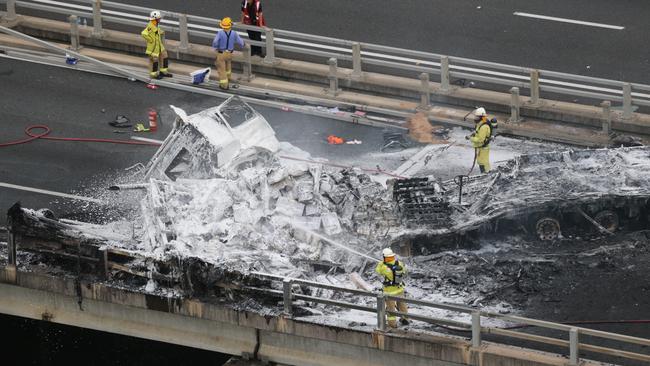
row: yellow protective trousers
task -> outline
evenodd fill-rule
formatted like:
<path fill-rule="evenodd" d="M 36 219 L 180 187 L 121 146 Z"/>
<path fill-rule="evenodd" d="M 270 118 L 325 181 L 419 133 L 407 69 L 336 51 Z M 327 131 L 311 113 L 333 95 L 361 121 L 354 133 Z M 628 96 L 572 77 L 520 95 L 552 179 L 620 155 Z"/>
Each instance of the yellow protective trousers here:
<path fill-rule="evenodd" d="M 229 82 L 232 72 L 232 62 L 231 64 L 232 56 L 232 52 L 225 51 L 217 54 L 216 65 L 218 73 L 220 87 L 226 89 L 229 87 Z"/>
<path fill-rule="evenodd" d="M 482 173 L 486 173 L 490 171 L 491 169 L 489 160 L 489 156 L 490 148 L 488 147 L 484 147 L 482 148 L 477 148 L 477 163 Z"/>
<path fill-rule="evenodd" d="M 149 63 L 150 77 L 154 78 L 158 76 L 160 72 L 164 73 L 164 74 L 168 72 L 168 55 L 166 49 L 157 56 L 149 55 Z"/>
<path fill-rule="evenodd" d="M 404 313 L 408 313 L 408 303 L 401 301 L 390 300 L 386 299 L 386 311 L 398 311 Z M 397 328 L 397 316 L 388 314 L 387 319 L 388 325 L 393 328 Z M 402 319 L 406 319 L 407 317 L 403 315 Z M 397 295 L 400 297 L 403 296 L 403 292 L 401 295 Z"/>

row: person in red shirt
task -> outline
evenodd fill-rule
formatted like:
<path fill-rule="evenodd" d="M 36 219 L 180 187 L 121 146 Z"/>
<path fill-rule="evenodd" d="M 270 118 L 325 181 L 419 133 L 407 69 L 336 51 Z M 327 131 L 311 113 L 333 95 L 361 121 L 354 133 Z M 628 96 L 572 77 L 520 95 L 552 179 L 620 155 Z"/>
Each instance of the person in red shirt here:
<path fill-rule="evenodd" d="M 242 12 L 242 23 L 248 25 L 252 25 L 261 27 L 266 26 L 265 20 L 263 14 L 260 0 L 242 0 L 242 4 L 241 8 Z M 248 35 L 250 40 L 255 41 L 262 41 L 261 32 L 257 31 L 247 30 Z M 251 54 L 261 56 L 259 57 L 264 57 L 261 46 L 251 45 Z"/>

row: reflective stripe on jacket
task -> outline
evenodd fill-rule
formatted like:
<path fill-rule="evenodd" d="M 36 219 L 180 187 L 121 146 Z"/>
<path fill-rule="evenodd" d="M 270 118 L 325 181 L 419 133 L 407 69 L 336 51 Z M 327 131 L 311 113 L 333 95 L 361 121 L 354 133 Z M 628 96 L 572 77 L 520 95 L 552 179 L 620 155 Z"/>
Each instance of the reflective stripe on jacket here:
<path fill-rule="evenodd" d="M 383 262 L 379 262 L 375 268 L 375 272 L 384 277 L 385 282 L 393 282 L 394 278 L 393 271 L 389 265 L 395 264 L 395 260 L 387 264 Z M 397 285 L 383 285 L 383 293 L 392 296 L 396 296 L 400 295 L 404 293 L 404 284 L 403 282 Z M 405 265 L 400 262 L 399 266 L 401 269 L 401 274 L 403 277 L 406 273 L 406 269 Z"/>
<path fill-rule="evenodd" d="M 141 32 L 141 36 L 146 40 L 147 44 L 146 54 L 154 57 L 158 57 L 165 49 L 162 41 L 162 37 L 164 32 L 159 26 L 154 23 L 154 21 L 150 21 L 145 29 Z"/>
<path fill-rule="evenodd" d="M 248 25 L 265 26 L 266 24 L 262 13 L 261 4 L 259 0 L 254 0 L 253 3 L 255 9 L 255 13 L 256 24 L 253 24 L 251 17 L 251 14 L 249 14 L 247 3 L 247 0 L 243 0 L 242 5 L 242 22 Z"/>

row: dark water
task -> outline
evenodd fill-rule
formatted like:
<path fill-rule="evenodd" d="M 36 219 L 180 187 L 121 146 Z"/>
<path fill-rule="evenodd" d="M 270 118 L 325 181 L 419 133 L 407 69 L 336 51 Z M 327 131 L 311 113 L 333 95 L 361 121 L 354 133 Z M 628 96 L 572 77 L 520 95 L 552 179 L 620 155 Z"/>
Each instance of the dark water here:
<path fill-rule="evenodd" d="M 74 327 L 4 315 L 0 314 L 0 328 L 4 336 L 0 341 L 1 359 L 0 364 L 13 365 L 102 365 L 154 365 L 158 366 L 199 364 L 204 365 L 223 365 L 231 356 L 185 347 Z"/>

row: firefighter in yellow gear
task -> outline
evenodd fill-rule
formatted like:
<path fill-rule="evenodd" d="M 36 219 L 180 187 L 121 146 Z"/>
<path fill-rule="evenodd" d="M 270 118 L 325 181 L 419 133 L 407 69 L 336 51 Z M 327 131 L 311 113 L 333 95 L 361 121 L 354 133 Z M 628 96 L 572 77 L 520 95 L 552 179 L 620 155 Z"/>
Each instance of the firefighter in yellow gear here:
<path fill-rule="evenodd" d="M 476 162 L 479 166 L 481 173 L 487 173 L 491 170 L 489 159 L 490 148 L 489 145 L 492 139 L 492 135 L 493 131 L 484 108 L 482 106 L 474 111 L 475 132 L 465 137 L 470 141 L 475 150 L 475 156 Z"/>
<path fill-rule="evenodd" d="M 168 55 L 164 45 L 164 30 L 159 26 L 162 16 L 160 11 L 155 10 L 150 13 L 149 23 L 148 23 L 146 28 L 141 32 L 141 36 L 145 39 L 147 44 L 146 53 L 149 57 L 149 63 L 150 77 L 153 78 L 160 79 L 163 77 L 173 77 L 168 71 Z"/>
<path fill-rule="evenodd" d="M 389 247 L 382 251 L 383 257 L 383 261 L 378 263 L 375 269 L 376 273 L 383 277 L 383 293 L 388 296 L 403 297 L 405 290 L 403 279 L 406 274 L 406 266 L 397 260 L 395 254 Z M 389 311 L 398 311 L 402 313 L 408 313 L 408 308 L 407 303 L 400 301 L 390 300 L 386 299 L 386 309 Z M 388 325 L 393 328 L 397 328 L 397 320 L 395 315 L 387 315 Z M 401 325 L 408 325 L 409 322 L 406 316 L 400 318 Z"/>

